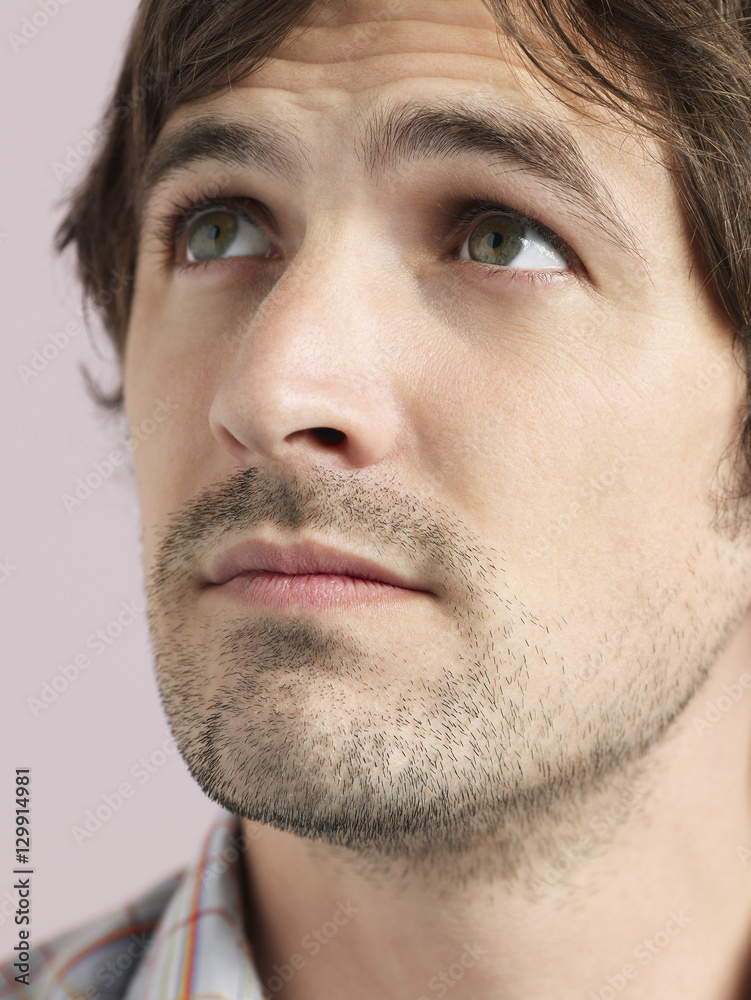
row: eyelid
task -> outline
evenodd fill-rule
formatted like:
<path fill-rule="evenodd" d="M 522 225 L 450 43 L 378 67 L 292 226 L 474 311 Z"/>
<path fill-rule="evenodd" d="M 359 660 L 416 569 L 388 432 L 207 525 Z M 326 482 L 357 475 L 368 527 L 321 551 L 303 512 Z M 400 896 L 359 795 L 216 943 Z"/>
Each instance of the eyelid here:
<path fill-rule="evenodd" d="M 195 262 L 184 260 L 184 237 L 190 226 L 201 214 L 214 210 L 226 209 L 237 213 L 259 228 L 271 242 L 275 242 L 268 230 L 275 228 L 270 223 L 268 210 L 255 199 L 247 197 L 212 195 L 199 190 L 194 196 L 171 200 L 171 210 L 158 216 L 153 227 L 159 244 L 164 267 L 194 267 L 208 262 Z M 456 213 L 443 208 L 445 215 L 452 220 L 443 238 L 454 243 L 461 236 L 468 237 L 472 229 L 486 217 L 496 214 L 505 214 L 514 218 L 521 224 L 535 230 L 557 250 L 572 270 L 586 273 L 586 269 L 578 255 L 563 238 L 535 218 L 509 205 L 482 197 L 470 196 L 461 202 Z M 521 270 L 504 266 L 482 263 L 481 267 L 494 271 Z"/>
<path fill-rule="evenodd" d="M 192 267 L 207 263 L 206 261 L 189 261 L 184 259 L 185 237 L 191 225 L 203 214 L 213 211 L 225 210 L 236 213 L 260 229 L 273 244 L 272 237 L 268 231 L 270 226 L 258 202 L 251 198 L 232 196 L 210 196 L 199 193 L 195 198 L 175 199 L 170 200 L 171 209 L 160 214 L 156 219 L 154 225 L 154 234 L 160 246 L 160 251 L 164 267 Z"/>
<path fill-rule="evenodd" d="M 478 197 L 469 199 L 461 204 L 458 213 L 446 212 L 453 220 L 446 236 L 447 240 L 455 241 L 461 236 L 467 237 L 473 228 L 485 218 L 497 214 L 506 214 L 517 220 L 520 224 L 535 230 L 557 250 L 572 270 L 583 270 L 583 264 L 578 255 L 561 236 L 536 219 L 519 210 L 499 202 Z M 503 269 L 504 265 L 483 265 Z"/>

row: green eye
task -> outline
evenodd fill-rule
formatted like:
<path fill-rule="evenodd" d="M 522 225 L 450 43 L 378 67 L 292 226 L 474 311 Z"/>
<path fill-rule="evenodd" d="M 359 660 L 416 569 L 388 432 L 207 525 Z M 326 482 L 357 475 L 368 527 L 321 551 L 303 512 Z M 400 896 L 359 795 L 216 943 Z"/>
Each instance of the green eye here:
<path fill-rule="evenodd" d="M 549 270 L 570 270 L 567 260 L 557 248 L 555 233 L 544 236 L 538 227 L 505 212 L 498 212 L 480 220 L 465 239 L 459 254 L 460 258 L 520 270 L 531 271 L 542 269 Z"/>
<path fill-rule="evenodd" d="M 520 252 L 524 246 L 524 226 L 511 216 L 497 215 L 482 220 L 474 229 L 468 239 L 468 248 L 471 258 L 482 262 L 500 265 L 508 265 Z"/>
<path fill-rule="evenodd" d="M 198 219 L 193 229 L 188 242 L 188 250 L 195 260 L 212 259 L 223 254 L 231 245 L 237 233 L 237 221 L 231 212 L 212 212 Z"/>
<path fill-rule="evenodd" d="M 199 215 L 189 227 L 186 243 L 186 256 L 189 261 L 203 261 L 238 256 L 269 256 L 270 243 L 258 226 L 238 212 L 220 209 L 214 209 Z"/>

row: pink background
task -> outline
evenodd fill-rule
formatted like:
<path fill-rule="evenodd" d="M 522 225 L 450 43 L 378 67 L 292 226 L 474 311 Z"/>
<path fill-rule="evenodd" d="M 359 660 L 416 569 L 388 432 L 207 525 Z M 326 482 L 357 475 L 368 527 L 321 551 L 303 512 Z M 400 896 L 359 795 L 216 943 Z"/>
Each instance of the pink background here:
<path fill-rule="evenodd" d="M 135 486 L 126 467 L 120 465 L 83 504 L 68 513 L 61 498 L 125 439 L 125 424 L 100 419 L 77 369 L 82 362 L 110 389 L 118 376 L 105 335 L 96 327 L 87 332 L 77 311 L 80 299 L 70 256 L 56 260 L 51 249 L 52 233 L 62 213 L 54 204 L 81 177 L 88 161 L 85 132 L 94 128 L 115 81 L 129 27 L 137 6 L 136 0 L 3 0 L 0 16 L 3 173 L 0 239 L 2 478 L 0 561 L 14 567 L 8 575 L 0 568 L 0 617 L 3 650 L 1 716 L 3 747 L 0 787 L 0 959 L 6 959 L 17 940 L 11 909 L 14 859 L 14 768 L 32 768 L 32 945 L 37 945 L 77 924 L 104 914 L 185 864 L 195 851 L 218 807 L 201 793 L 177 754 L 164 755 L 160 748 L 169 734 L 153 676 L 145 613 L 99 654 L 86 645 L 87 637 L 116 619 L 124 600 L 145 607 L 140 558 L 140 528 Z M 125 781 L 134 792 L 92 836 L 77 844 L 73 831 Z M 40 699 L 45 682 L 64 686 L 60 668 L 86 652 L 90 665 L 61 690 L 47 708 L 34 715 L 27 699 Z M 32 356 L 46 347 L 50 358 L 36 376 L 23 378 L 18 366 L 31 367 Z M 36 13 L 37 33 L 15 52 L 12 39 Z M 71 321 L 81 330 L 60 350 L 50 346 Z M 140 758 L 149 760 L 152 773 L 139 769 Z M 60 172 L 67 158 L 74 168 L 63 177 Z"/>

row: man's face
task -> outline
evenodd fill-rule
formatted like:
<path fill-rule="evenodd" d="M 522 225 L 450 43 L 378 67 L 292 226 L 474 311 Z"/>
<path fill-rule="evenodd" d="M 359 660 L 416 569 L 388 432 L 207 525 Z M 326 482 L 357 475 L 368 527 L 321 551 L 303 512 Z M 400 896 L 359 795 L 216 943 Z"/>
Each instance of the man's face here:
<path fill-rule="evenodd" d="M 714 530 L 710 489 L 742 415 L 744 379 L 732 356 L 732 335 L 702 288 L 672 183 L 655 147 L 616 120 L 547 94 L 498 36 L 482 3 L 366 0 L 308 19 L 269 63 L 230 91 L 180 107 L 166 123 L 160 143 L 199 119 L 282 134 L 283 152 L 251 157 L 253 142 L 214 142 L 200 159 L 168 173 L 147 203 L 124 370 L 127 420 L 137 428 L 167 400 L 174 412 L 141 441 L 135 457 L 156 668 L 164 702 L 182 751 L 201 786 L 235 812 L 290 831 L 394 858 L 475 852 L 491 833 L 498 869 L 510 875 L 548 817 L 562 818 L 598 780 L 627 773 L 685 706 L 751 602 L 749 549 Z M 325 545 L 367 558 L 412 581 L 418 591 L 396 601 L 314 607 L 256 605 L 206 581 L 216 556 L 245 539 Z M 167 250 L 164 219 L 178 203 L 199 206 Z M 493 114 L 505 141 L 465 124 Z"/>

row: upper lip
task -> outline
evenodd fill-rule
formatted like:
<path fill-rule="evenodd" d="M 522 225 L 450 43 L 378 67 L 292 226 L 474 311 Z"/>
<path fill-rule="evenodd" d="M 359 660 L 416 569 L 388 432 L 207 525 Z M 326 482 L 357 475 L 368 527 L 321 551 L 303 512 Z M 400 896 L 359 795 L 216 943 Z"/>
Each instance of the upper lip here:
<path fill-rule="evenodd" d="M 255 571 L 268 571 L 291 575 L 324 573 L 347 576 L 380 582 L 411 590 L 426 590 L 418 582 L 387 569 L 372 561 L 341 550 L 311 543 L 287 545 L 277 544 L 258 540 L 241 543 L 220 553 L 212 562 L 207 575 L 208 582 L 220 585 L 239 575 Z"/>

